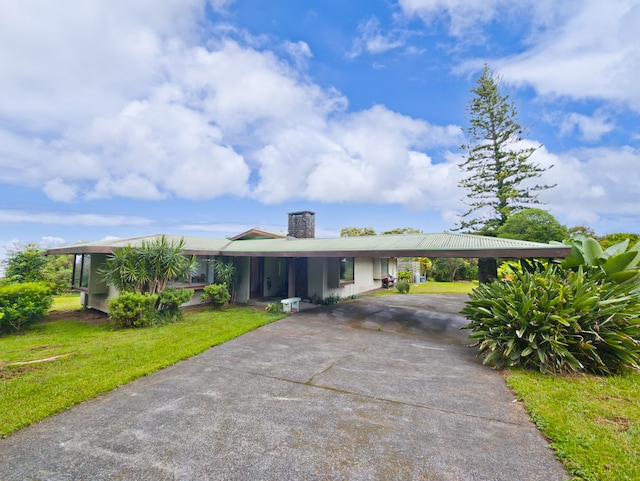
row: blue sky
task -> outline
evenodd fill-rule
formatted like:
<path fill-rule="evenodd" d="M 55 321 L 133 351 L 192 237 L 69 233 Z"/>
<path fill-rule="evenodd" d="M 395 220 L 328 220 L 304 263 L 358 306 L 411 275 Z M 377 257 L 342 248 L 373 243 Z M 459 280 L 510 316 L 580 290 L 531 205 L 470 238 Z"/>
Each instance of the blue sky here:
<path fill-rule="evenodd" d="M 379 231 L 408 226 L 432 233 L 452 229 L 465 206 L 458 185 L 469 93 L 485 61 L 502 77 L 502 90 L 515 101 L 531 145 L 543 145 L 532 158 L 547 170 L 543 180 L 558 187 L 540 194 L 550 212 L 566 225 L 589 225 L 599 234 L 638 231 L 640 191 L 640 43 L 637 39 L 640 0 L 521 1 L 407 0 L 121 0 L 27 0 L 0 3 L 0 251 L 16 242 L 38 242 L 45 246 L 158 233 L 223 237 L 256 227 L 285 231 L 288 211 L 315 210 L 318 236 L 336 236 L 344 226 L 370 226 Z"/>

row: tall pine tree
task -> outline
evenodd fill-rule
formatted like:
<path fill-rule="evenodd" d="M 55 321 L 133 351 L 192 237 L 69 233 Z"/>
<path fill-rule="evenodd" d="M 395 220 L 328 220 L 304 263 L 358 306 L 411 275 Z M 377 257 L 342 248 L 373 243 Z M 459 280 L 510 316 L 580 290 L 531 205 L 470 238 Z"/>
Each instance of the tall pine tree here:
<path fill-rule="evenodd" d="M 461 147 L 468 152 L 467 159 L 458 166 L 468 175 L 458 184 L 467 190 L 468 196 L 465 202 L 470 209 L 463 214 L 457 229 L 487 235 L 496 235 L 497 229 L 503 225 L 511 214 L 540 202 L 537 198 L 537 191 L 548 189 L 554 186 L 533 184 L 525 181 L 539 176 L 546 170 L 531 162 L 530 157 L 538 148 L 524 148 L 518 145 L 524 133 L 517 119 L 517 111 L 514 103 L 508 101 L 508 97 L 501 94 L 498 87 L 498 79 L 492 70 L 485 65 L 482 75 L 478 78 L 476 87 L 470 90 L 475 96 L 471 99 L 467 108 L 470 116 L 470 124 L 467 129 L 468 144 Z"/>

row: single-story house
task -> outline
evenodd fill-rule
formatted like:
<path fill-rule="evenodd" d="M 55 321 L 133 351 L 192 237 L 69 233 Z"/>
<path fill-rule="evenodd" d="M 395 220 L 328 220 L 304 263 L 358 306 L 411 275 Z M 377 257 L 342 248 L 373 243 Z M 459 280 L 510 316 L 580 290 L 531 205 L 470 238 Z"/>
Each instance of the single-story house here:
<path fill-rule="evenodd" d="M 475 235 L 446 233 L 327 238 L 315 238 L 315 213 L 307 211 L 289 213 L 288 231 L 287 235 L 254 228 L 229 239 L 165 235 L 169 241 L 185 240 L 185 254 L 196 256 L 200 269 L 187 281 L 174 283 L 172 287 L 188 287 L 197 291 L 191 304 L 198 304 L 203 287 L 215 281 L 214 263 L 219 260 L 233 261 L 239 276 L 236 301 L 244 304 L 254 298 L 278 297 L 283 298 L 299 297 L 303 299 L 320 300 L 333 296 L 349 297 L 380 288 L 389 275 L 397 277 L 397 259 L 421 257 L 455 257 L 480 259 L 480 277 L 490 278 L 495 275 L 496 258 L 546 258 L 567 257 L 570 247 Z M 49 249 L 47 255 L 75 254 L 72 287 L 80 291 L 83 306 L 107 312 L 108 299 L 118 295 L 113 287 L 106 285 L 99 274 L 109 255 L 119 247 L 140 245 L 144 241 L 154 240 L 159 235 L 74 245 Z"/>

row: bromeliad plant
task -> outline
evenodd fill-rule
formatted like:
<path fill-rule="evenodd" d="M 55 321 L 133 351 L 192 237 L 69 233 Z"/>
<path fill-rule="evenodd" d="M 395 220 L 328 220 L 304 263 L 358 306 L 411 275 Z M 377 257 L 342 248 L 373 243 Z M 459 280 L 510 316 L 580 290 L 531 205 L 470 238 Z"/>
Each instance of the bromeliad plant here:
<path fill-rule="evenodd" d="M 469 337 L 476 342 L 484 363 L 500 367 L 520 366 L 545 372 L 560 372 L 585 371 L 600 374 L 610 374 L 629 369 L 638 369 L 640 362 L 640 295 L 635 291 L 636 285 L 630 282 L 614 283 L 595 269 L 584 270 L 581 266 L 575 271 L 567 272 L 555 265 L 549 265 L 544 270 L 515 272 L 512 281 L 495 281 L 475 289 L 462 312 L 472 321 L 464 328 L 473 330 Z"/>
<path fill-rule="evenodd" d="M 604 275 L 616 283 L 635 282 L 640 281 L 640 242 L 629 248 L 630 239 L 626 239 L 605 249 L 594 239 L 583 235 L 580 235 L 564 240 L 562 244 L 572 246 L 571 253 L 561 264 L 562 268 L 575 269 L 581 266 L 598 268 Z"/>

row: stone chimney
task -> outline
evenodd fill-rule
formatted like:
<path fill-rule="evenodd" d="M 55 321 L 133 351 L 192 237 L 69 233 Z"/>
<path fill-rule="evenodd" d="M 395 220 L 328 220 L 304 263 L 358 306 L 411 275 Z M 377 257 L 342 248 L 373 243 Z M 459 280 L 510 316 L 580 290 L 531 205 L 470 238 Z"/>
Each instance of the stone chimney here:
<path fill-rule="evenodd" d="M 315 213 L 308 211 L 292 212 L 288 214 L 288 236 L 298 238 L 315 238 Z"/>

